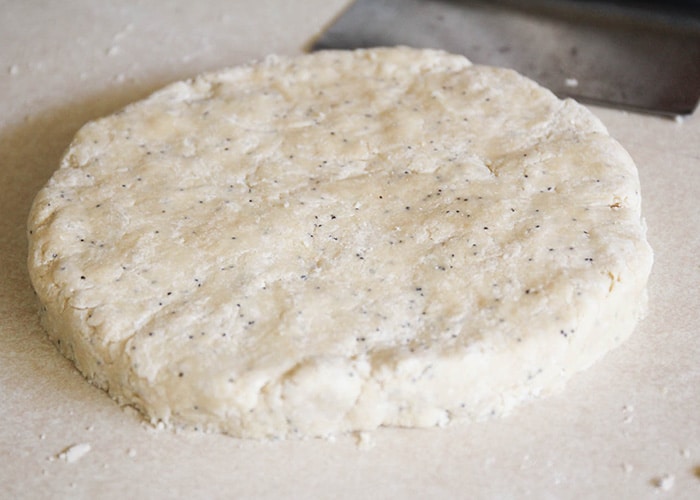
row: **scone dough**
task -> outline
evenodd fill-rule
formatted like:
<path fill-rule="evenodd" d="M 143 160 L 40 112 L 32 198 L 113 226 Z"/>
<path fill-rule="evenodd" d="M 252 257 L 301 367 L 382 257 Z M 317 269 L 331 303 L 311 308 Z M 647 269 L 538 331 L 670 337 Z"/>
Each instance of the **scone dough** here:
<path fill-rule="evenodd" d="M 322 436 L 383 426 L 430 426 L 503 414 L 517 403 L 560 387 L 571 375 L 591 365 L 628 336 L 643 312 L 652 258 L 641 217 L 638 175 L 631 158 L 590 112 L 572 100 L 562 100 L 513 71 L 474 65 L 462 57 L 431 50 L 389 48 L 353 51 L 329 51 L 293 58 L 276 57 L 173 84 L 113 115 L 88 124 L 75 137 L 55 174 L 35 199 L 29 221 L 29 273 L 42 306 L 43 323 L 53 341 L 87 378 L 122 404 L 134 405 L 153 422 L 252 437 Z"/>

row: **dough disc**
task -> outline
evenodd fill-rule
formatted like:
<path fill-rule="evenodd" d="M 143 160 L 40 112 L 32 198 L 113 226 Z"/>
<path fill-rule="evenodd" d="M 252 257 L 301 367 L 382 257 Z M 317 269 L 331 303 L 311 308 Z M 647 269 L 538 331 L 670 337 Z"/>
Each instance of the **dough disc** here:
<path fill-rule="evenodd" d="M 501 415 L 520 402 L 560 387 L 571 375 L 591 365 L 628 336 L 643 313 L 652 256 L 641 217 L 638 174 L 630 157 L 589 111 L 571 100 L 562 100 L 511 70 L 472 65 L 465 58 L 435 51 L 396 48 L 310 54 L 296 58 L 274 58 L 173 84 L 113 115 L 87 124 L 77 135 L 51 180 L 35 199 L 29 222 L 29 268 L 49 336 L 87 378 L 119 402 L 139 408 L 152 422 L 251 437 L 322 436 L 383 426 L 425 427 Z"/>

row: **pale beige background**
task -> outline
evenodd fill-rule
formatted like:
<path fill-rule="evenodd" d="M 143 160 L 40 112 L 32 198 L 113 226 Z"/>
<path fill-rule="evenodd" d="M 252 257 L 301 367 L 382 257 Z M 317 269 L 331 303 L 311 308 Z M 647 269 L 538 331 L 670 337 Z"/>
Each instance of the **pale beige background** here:
<path fill-rule="evenodd" d="M 25 265 L 25 221 L 33 194 L 46 182 L 73 134 L 84 122 L 111 112 L 169 82 L 207 70 L 240 63 L 272 52 L 298 54 L 320 29 L 341 10 L 346 1 L 221 0 L 183 1 L 0 0 L 0 498 L 275 498 L 700 498 L 700 330 L 697 325 L 700 302 L 700 117 L 697 113 L 682 124 L 670 120 L 595 108 L 596 112 L 639 164 L 650 240 L 657 254 L 650 286 L 650 313 L 631 340 L 585 374 L 577 376 L 562 395 L 525 406 L 507 419 L 440 430 L 381 430 L 373 435 L 374 448 L 360 450 L 354 437 L 342 437 L 333 443 L 322 441 L 259 443 L 212 435 L 183 435 L 154 431 L 92 387 L 48 343 L 39 327 Z M 88 441 L 93 450 L 75 464 L 50 459 L 68 445 Z M 676 478 L 669 492 L 654 485 L 666 473 Z"/>

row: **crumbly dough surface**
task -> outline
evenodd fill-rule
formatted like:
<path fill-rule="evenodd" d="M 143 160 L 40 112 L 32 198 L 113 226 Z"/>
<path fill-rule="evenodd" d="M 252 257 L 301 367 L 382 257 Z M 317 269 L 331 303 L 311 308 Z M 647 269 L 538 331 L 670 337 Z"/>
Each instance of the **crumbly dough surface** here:
<path fill-rule="evenodd" d="M 472 65 L 465 58 L 435 51 L 394 48 L 312 54 L 295 58 L 274 58 L 173 84 L 113 115 L 86 125 L 77 135 L 47 186 L 37 195 L 29 217 L 29 270 L 49 336 L 86 377 L 121 403 L 135 406 L 154 422 L 259 438 L 321 436 L 382 426 L 431 426 L 504 414 L 519 402 L 559 388 L 571 375 L 591 365 L 628 336 L 643 313 L 652 256 L 641 217 L 638 175 L 631 158 L 589 111 L 571 100 L 563 101 L 511 70 Z"/>

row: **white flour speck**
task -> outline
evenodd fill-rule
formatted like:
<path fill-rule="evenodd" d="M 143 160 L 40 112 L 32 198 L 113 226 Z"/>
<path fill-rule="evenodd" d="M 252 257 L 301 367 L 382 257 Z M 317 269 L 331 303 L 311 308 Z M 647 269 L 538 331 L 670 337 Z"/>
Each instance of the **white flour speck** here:
<path fill-rule="evenodd" d="M 662 490 L 667 491 L 671 490 L 674 486 L 675 478 L 672 474 L 665 474 L 655 481 L 656 487 Z"/>
<path fill-rule="evenodd" d="M 356 435 L 356 440 L 358 448 L 362 450 L 368 450 L 374 448 L 375 444 L 376 444 L 372 436 L 369 432 L 358 432 Z"/>
<path fill-rule="evenodd" d="M 91 449 L 90 443 L 80 443 L 68 447 L 58 454 L 57 457 L 58 458 L 65 461 L 69 463 L 75 463 L 86 455 Z"/>

